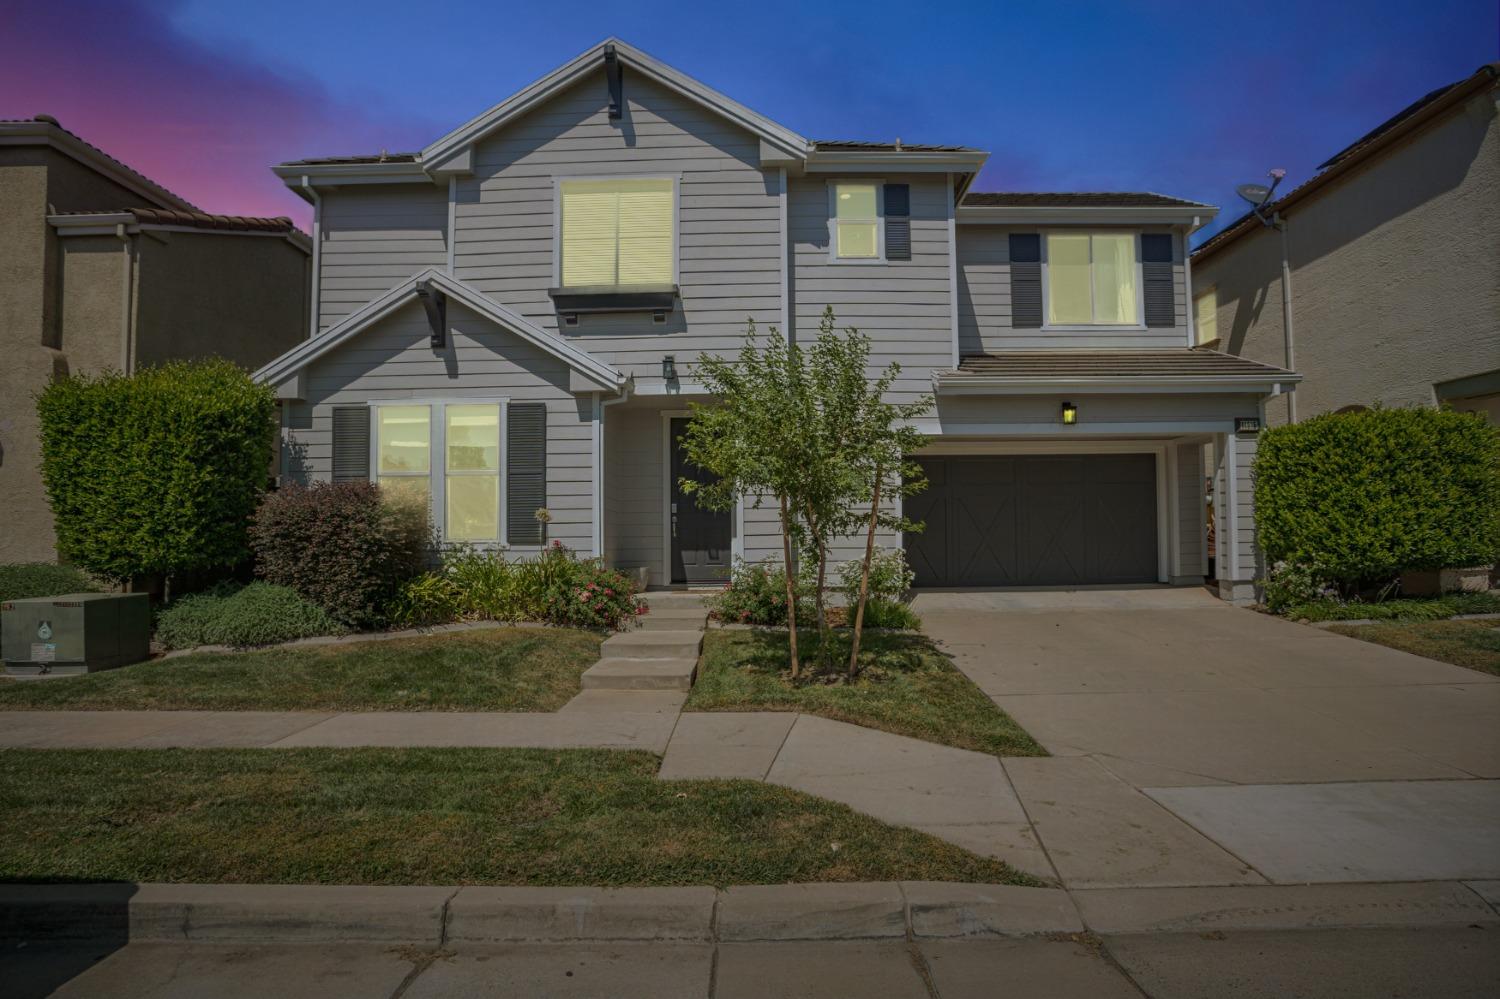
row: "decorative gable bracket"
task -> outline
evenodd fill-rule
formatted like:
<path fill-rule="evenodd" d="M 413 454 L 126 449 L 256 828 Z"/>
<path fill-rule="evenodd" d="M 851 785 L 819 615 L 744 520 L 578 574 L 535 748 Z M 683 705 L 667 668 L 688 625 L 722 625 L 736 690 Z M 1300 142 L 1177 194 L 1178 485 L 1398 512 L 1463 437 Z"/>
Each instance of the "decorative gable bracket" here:
<path fill-rule="evenodd" d="M 615 46 L 611 44 L 606 44 L 603 53 L 610 98 L 608 109 L 608 118 L 612 120 L 622 119 L 623 114 L 623 91 L 622 68 Z"/>
<path fill-rule="evenodd" d="M 446 345 L 446 317 L 447 295 L 442 291 L 433 287 L 429 279 L 417 283 L 415 290 L 425 310 L 430 328 L 430 345 L 434 350 L 444 349 Z"/>

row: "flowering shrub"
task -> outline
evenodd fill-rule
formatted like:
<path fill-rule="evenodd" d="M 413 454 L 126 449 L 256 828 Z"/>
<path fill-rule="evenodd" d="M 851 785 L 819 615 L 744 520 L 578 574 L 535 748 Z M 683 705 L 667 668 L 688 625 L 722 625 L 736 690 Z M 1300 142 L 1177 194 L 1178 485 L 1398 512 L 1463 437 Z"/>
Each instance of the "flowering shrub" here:
<path fill-rule="evenodd" d="M 616 629 L 645 610 L 634 601 L 632 582 L 625 575 L 591 560 L 582 561 L 572 560 L 572 572 L 566 576 L 559 574 L 547 592 L 544 619 L 554 624 L 577 627 Z"/>
<path fill-rule="evenodd" d="M 890 602 L 899 601 L 910 588 L 914 580 L 914 573 L 907 564 L 902 549 L 877 549 L 872 558 L 867 593 L 869 599 Z M 852 608 L 858 600 L 864 560 L 853 560 L 841 565 L 839 572 L 842 593 Z"/>
<path fill-rule="evenodd" d="M 716 618 L 723 622 L 767 625 L 785 625 L 788 619 L 785 570 L 774 561 L 750 563 L 737 559 L 733 567 L 730 582 L 721 593 L 709 598 L 706 602 Z M 810 614 L 814 580 L 805 573 L 796 581 L 795 590 L 799 620 Z"/>

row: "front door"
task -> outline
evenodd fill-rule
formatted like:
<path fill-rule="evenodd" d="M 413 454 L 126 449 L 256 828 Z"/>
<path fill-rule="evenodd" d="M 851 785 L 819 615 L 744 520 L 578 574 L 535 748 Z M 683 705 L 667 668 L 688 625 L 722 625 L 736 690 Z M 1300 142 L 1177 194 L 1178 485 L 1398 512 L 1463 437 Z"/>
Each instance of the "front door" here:
<path fill-rule="evenodd" d="M 696 504 L 694 497 L 683 494 L 679 480 L 685 475 L 697 479 L 707 478 L 706 474 L 688 461 L 680 443 L 688 421 L 685 417 L 670 420 L 671 442 L 670 480 L 668 493 L 670 504 L 669 516 L 671 547 L 671 578 L 674 583 L 690 583 L 729 579 L 732 530 L 731 513 L 703 509 Z"/>

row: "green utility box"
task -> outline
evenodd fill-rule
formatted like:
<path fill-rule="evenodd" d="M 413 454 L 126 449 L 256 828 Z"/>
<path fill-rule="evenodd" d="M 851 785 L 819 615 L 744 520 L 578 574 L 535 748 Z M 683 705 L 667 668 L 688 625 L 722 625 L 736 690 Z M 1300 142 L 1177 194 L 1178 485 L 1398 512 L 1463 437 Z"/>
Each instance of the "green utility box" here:
<path fill-rule="evenodd" d="M 145 594 L 82 593 L 40 598 L 10 600 L 0 604 L 0 655 L 4 661 L 6 673 L 13 676 L 63 675 L 89 673 L 142 661 L 149 657 L 150 627 L 149 597 Z"/>

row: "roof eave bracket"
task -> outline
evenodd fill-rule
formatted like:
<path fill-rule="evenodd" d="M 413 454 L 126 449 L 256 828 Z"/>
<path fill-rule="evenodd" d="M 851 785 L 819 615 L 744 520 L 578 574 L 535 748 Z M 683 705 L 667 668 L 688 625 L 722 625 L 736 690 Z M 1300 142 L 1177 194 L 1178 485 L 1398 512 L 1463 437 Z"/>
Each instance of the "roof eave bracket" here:
<path fill-rule="evenodd" d="M 417 283 L 415 290 L 424 307 L 430 328 L 430 347 L 435 350 L 446 349 L 446 314 L 447 296 L 442 290 L 433 287 L 429 279 Z"/>
<path fill-rule="evenodd" d="M 604 49 L 604 60 L 610 98 L 607 117 L 611 120 L 620 120 L 623 116 L 623 92 L 622 67 L 615 46 L 609 43 Z"/>

